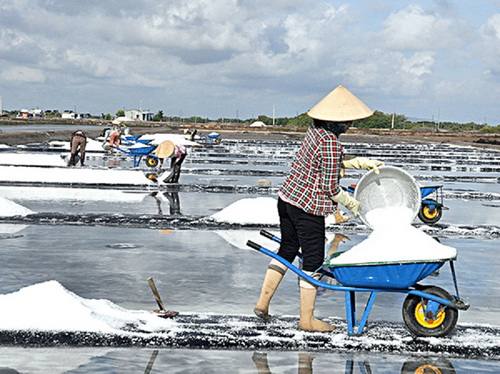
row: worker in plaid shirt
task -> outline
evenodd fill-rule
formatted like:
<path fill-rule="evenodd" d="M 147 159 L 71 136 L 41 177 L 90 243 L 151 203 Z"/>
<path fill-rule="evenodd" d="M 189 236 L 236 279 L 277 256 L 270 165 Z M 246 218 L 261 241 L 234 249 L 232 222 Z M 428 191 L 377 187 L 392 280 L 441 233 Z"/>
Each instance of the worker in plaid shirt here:
<path fill-rule="evenodd" d="M 353 121 L 371 116 L 373 112 L 355 96 L 343 87 L 339 86 L 312 108 L 307 114 L 313 118 L 313 124 L 309 129 L 292 165 L 289 175 L 284 182 L 278 194 L 278 211 L 280 219 L 281 242 L 278 255 L 292 263 L 301 248 L 303 256 L 303 269 L 305 273 L 314 276 L 315 271 L 322 266 L 324 258 L 325 238 L 325 217 L 335 212 L 339 202 L 357 216 L 360 203 L 341 188 L 338 183 L 341 169 L 346 168 L 362 169 L 378 171 L 378 166 L 383 166 L 383 162 L 361 158 L 344 159 L 342 146 L 339 140 L 340 134 L 346 131 Z M 335 327 L 313 317 L 317 290 L 316 286 L 301 278 L 300 282 L 300 320 L 298 326 L 301 330 L 329 332 Z M 255 314 L 265 320 L 269 319 L 269 303 L 288 268 L 273 258 L 268 267 L 259 299 L 254 309 Z"/>

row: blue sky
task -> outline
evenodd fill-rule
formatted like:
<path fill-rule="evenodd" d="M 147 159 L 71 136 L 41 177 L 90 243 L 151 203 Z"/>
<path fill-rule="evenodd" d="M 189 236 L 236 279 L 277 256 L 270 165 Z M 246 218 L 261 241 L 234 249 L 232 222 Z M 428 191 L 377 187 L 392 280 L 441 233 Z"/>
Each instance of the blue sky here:
<path fill-rule="evenodd" d="M 114 114 L 118 109 L 136 109 L 163 110 L 165 115 L 197 116 L 215 118 L 225 117 L 247 119 L 263 114 L 272 116 L 274 106 L 276 117 L 294 116 L 306 111 L 338 85 L 343 85 L 359 97 L 372 109 L 390 113 L 394 110 L 409 117 L 447 121 L 500 124 L 500 0 L 465 1 L 307 0 L 171 0 L 167 1 L 99 0 L 1 0 L 0 5 L 0 92 L 5 110 L 38 108 Z"/>

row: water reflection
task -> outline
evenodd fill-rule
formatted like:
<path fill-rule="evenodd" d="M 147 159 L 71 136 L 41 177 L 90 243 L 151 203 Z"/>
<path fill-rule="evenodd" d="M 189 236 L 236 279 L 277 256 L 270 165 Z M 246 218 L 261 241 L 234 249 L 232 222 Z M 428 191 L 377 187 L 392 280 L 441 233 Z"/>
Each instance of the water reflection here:
<path fill-rule="evenodd" d="M 411 357 L 402 366 L 400 370 L 400 374 L 421 374 L 425 373 L 430 374 L 454 374 L 455 370 L 451 362 L 445 358 L 417 358 Z M 347 359 L 345 363 L 345 374 L 352 374 L 357 373 L 366 374 L 376 373 L 378 371 L 373 371 L 368 360 Z M 317 355 L 310 353 L 298 353 L 298 374 L 314 374 L 313 361 Z M 254 352 L 252 356 L 252 360 L 257 370 L 257 374 L 273 374 L 269 365 L 268 358 L 268 354 L 264 352 Z M 281 372 L 282 368 L 278 367 L 275 372 Z"/>
<path fill-rule="evenodd" d="M 8 224 L 0 224 L 0 239 L 10 239 L 19 238 L 25 236 L 20 232 L 29 226 L 26 225 Z"/>
<path fill-rule="evenodd" d="M 152 370 L 157 357 L 159 353 L 159 350 L 154 350 L 152 353 L 148 363 L 144 372 L 144 374 L 148 374 L 151 373 Z"/>
<path fill-rule="evenodd" d="M 181 215 L 180 206 L 179 192 L 164 192 L 163 195 L 167 200 L 169 204 L 169 211 L 170 215 Z M 148 195 L 154 198 L 156 202 L 157 208 L 157 215 L 163 215 L 162 203 L 162 199 L 158 197 L 159 192 L 155 191 Z"/>
<path fill-rule="evenodd" d="M 450 361 L 444 358 L 432 359 L 423 359 L 411 359 L 405 362 L 401 370 L 401 374 L 419 374 L 424 373 L 433 374 L 452 374 L 456 373 L 454 367 Z"/>

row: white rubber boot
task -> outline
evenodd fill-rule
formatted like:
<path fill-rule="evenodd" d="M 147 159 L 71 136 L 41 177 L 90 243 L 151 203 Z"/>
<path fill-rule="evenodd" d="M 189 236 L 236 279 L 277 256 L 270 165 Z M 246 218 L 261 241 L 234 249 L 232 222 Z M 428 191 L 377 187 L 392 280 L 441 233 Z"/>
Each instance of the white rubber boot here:
<path fill-rule="evenodd" d="M 271 317 L 269 314 L 269 307 L 270 301 L 274 294 L 282 279 L 286 272 L 287 268 L 277 260 L 273 259 L 270 263 L 268 268 L 266 272 L 265 278 L 263 283 L 260 296 L 258 301 L 254 309 L 254 313 L 259 317 L 265 320 L 269 320 Z"/>
<path fill-rule="evenodd" d="M 334 331 L 335 326 L 322 321 L 315 318 L 314 315 L 315 304 L 317 292 L 317 287 L 303 279 L 301 279 L 300 286 L 300 320 L 298 326 L 299 329 L 308 331 L 329 332 Z M 311 275 L 311 272 L 305 272 Z"/>

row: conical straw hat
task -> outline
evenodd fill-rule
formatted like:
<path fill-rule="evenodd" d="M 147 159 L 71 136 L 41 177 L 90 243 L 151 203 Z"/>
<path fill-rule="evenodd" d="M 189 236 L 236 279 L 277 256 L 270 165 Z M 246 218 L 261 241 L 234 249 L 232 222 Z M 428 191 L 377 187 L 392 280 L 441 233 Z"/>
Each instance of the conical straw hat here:
<path fill-rule="evenodd" d="M 163 142 L 156 148 L 155 153 L 158 158 L 166 158 L 171 157 L 174 152 L 175 148 L 175 146 L 173 142 L 167 140 Z"/>
<path fill-rule="evenodd" d="M 364 103 L 348 90 L 340 85 L 326 96 L 311 109 L 307 114 L 312 118 L 321 120 L 339 122 L 352 121 L 366 118 L 372 115 L 373 111 L 367 107 Z"/>

